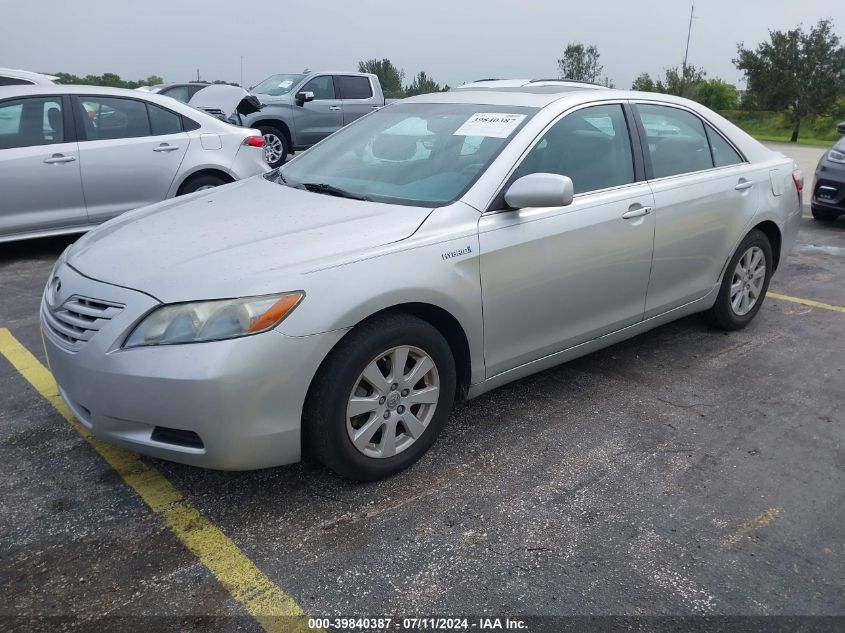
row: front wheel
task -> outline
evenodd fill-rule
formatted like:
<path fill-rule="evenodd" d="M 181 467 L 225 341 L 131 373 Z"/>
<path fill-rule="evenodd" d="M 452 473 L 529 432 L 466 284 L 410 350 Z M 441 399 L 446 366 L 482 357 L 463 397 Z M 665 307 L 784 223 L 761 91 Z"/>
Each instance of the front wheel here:
<path fill-rule="evenodd" d="M 766 294 L 773 269 L 773 260 L 770 242 L 764 233 L 756 229 L 748 234 L 737 249 L 727 268 L 714 306 L 704 314 L 705 318 L 711 325 L 727 331 L 742 329 L 752 320 L 759 310 Z"/>
<path fill-rule="evenodd" d="M 307 396 L 303 419 L 304 446 L 309 453 L 337 473 L 351 479 L 365 481 L 380 479 L 396 473 L 415 463 L 433 444 L 446 422 L 453 403 L 456 385 L 455 363 L 449 345 L 440 332 L 426 321 L 408 314 L 390 314 L 376 318 L 353 329 L 329 355 L 315 378 Z"/>
<path fill-rule="evenodd" d="M 271 168 L 277 168 L 286 162 L 289 151 L 287 139 L 284 133 L 276 127 L 270 126 L 259 126 L 258 128 L 264 139 L 265 160 Z"/>

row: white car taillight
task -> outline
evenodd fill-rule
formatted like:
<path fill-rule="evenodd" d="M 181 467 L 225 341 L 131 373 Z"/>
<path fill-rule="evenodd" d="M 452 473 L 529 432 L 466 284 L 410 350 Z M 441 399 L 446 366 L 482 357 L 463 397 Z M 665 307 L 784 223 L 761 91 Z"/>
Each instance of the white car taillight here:
<path fill-rule="evenodd" d="M 263 136 L 257 135 L 259 136 L 250 136 L 245 139 L 244 144 L 250 146 L 259 148 L 263 148 L 265 144 Z"/>
<path fill-rule="evenodd" d="M 804 183 L 804 176 L 802 170 L 798 169 L 794 169 L 792 173 L 792 179 L 795 186 L 796 190 L 799 194 L 803 191 Z"/>

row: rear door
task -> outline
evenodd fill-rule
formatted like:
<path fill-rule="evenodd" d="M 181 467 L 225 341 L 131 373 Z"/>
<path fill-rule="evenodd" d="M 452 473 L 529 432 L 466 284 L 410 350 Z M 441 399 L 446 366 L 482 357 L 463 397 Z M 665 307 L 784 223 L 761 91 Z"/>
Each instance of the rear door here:
<path fill-rule="evenodd" d="M 168 109 L 138 99 L 108 96 L 86 95 L 74 97 L 74 111 L 80 133 L 79 147 L 82 182 L 90 221 L 99 223 L 125 211 L 164 200 L 168 193 L 188 148 L 189 137 L 182 129 L 182 118 Z"/>
<path fill-rule="evenodd" d="M 310 146 L 318 142 L 343 126 L 342 100 L 337 96 L 333 75 L 321 75 L 311 78 L 298 92 L 311 92 L 315 95 L 313 100 L 300 104 L 294 103 L 293 107 L 294 125 L 296 138 L 295 145 L 302 146 Z"/>
<path fill-rule="evenodd" d="M 648 177 L 655 199 L 656 217 L 654 259 L 646 304 L 646 318 L 704 297 L 718 281 L 722 269 L 755 213 L 760 185 L 755 170 L 725 138 L 693 112 L 682 108 L 661 104 L 640 103 L 635 106 L 642 136 Z"/>
<path fill-rule="evenodd" d="M 339 91 L 343 109 L 343 124 L 346 125 L 384 105 L 384 103 L 377 103 L 372 84 L 371 79 L 365 76 L 339 75 L 334 79 Z"/>
<path fill-rule="evenodd" d="M 87 218 L 81 184 L 79 154 L 69 110 L 69 98 L 57 95 L 7 99 L 0 102 L 0 207 L 0 236 L 83 225 L 87 223 Z"/>

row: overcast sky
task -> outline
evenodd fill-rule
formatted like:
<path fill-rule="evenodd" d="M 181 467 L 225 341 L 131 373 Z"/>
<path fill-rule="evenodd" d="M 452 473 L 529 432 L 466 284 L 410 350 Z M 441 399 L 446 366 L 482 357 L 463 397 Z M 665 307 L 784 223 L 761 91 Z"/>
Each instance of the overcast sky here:
<path fill-rule="evenodd" d="M 484 77 L 557 77 L 557 60 L 569 41 L 597 44 L 606 73 L 619 87 L 627 88 L 640 71 L 660 75 L 665 67 L 682 62 L 690 8 L 688 0 L 589 0 L 581 2 L 514 0 L 337 0 L 286 2 L 282 0 L 145 0 L 129 4 L 119 0 L 46 0 L 31 3 L 0 0 L 4 20 L 0 20 L 0 66 L 48 72 L 93 73 L 114 72 L 129 80 L 159 74 L 167 81 L 195 80 L 198 67 L 203 79 L 240 80 L 240 58 L 244 59 L 244 82 L 251 86 L 273 72 L 297 72 L 303 69 L 355 70 L 360 59 L 387 57 L 406 72 L 406 82 L 421 69 L 440 82 L 454 85 Z M 696 0 L 689 62 L 733 83 L 741 79 L 731 62 L 739 40 L 751 46 L 766 38 L 768 29 L 787 29 L 802 23 L 807 27 L 823 17 L 833 18 L 839 36 L 845 36 L 845 0 Z"/>

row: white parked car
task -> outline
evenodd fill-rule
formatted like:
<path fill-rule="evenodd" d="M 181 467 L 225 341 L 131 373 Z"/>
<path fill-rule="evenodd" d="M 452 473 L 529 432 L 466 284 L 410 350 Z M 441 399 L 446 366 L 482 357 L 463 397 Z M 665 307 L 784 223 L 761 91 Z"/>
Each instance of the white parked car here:
<path fill-rule="evenodd" d="M 59 77 L 29 71 L 14 69 L 0 68 L 0 86 L 29 85 L 54 85 Z"/>
<path fill-rule="evenodd" d="M 122 89 L 88 86 L 0 86 L 0 221 L 0 242 L 34 237 L 84 231 L 123 212 L 170 198 L 261 174 L 270 170 L 264 159 L 264 139 L 258 131 L 235 126 L 165 96 Z"/>

